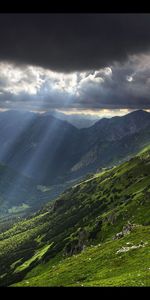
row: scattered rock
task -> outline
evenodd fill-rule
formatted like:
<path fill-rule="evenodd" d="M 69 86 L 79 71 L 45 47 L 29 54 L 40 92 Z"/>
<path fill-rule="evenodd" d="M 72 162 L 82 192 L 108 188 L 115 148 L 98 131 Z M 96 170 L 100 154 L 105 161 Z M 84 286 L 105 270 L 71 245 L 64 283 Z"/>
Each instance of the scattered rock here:
<path fill-rule="evenodd" d="M 147 242 L 143 243 L 143 242 L 138 245 L 134 245 L 129 247 L 122 247 L 121 249 L 117 250 L 116 254 L 124 252 L 127 252 L 131 250 L 136 249 L 143 247 L 146 247 L 144 246 L 148 243 Z"/>
<path fill-rule="evenodd" d="M 122 231 L 123 235 L 129 234 L 133 229 L 134 225 L 129 222 L 128 221 L 127 225 L 124 226 Z"/>
<path fill-rule="evenodd" d="M 119 239 L 123 237 L 124 236 L 122 231 L 118 233 L 114 236 L 116 237 L 113 237 L 114 241 L 116 239 Z"/>
<path fill-rule="evenodd" d="M 115 241 L 115 239 L 119 239 L 123 237 L 128 234 L 130 234 L 130 233 L 136 225 L 131 223 L 128 221 L 127 225 L 123 226 L 123 227 L 122 231 L 116 234 L 113 238 Z"/>

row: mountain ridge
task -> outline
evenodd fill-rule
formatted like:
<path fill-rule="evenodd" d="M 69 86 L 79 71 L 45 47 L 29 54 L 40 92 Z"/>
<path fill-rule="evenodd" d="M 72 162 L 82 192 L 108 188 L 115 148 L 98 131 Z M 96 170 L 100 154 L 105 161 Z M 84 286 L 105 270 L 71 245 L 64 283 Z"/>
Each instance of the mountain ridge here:
<path fill-rule="evenodd" d="M 145 128 L 147 124 L 150 126 L 150 114 L 146 112 L 138 111 L 116 119 L 116 118 L 101 120 L 89 128 L 85 129 L 78 129 L 71 125 L 66 121 L 62 121 L 52 117 L 31 113 L 28 121 L 23 121 L 23 114 L 21 114 L 21 122 L 16 118 L 16 124 L 11 122 L 11 117 L 4 118 L 3 123 L 0 118 L 1 130 L 1 137 L 0 141 L 1 143 L 0 160 L 36 180 L 37 173 L 39 177 L 38 181 L 43 180 L 44 182 L 44 172 L 50 180 L 55 177 L 61 176 L 63 177 L 72 175 L 70 171 L 81 159 L 84 156 L 96 146 L 99 150 L 109 142 L 116 141 L 128 135 L 136 133 Z M 24 160 L 28 165 L 33 160 L 36 160 L 33 166 L 33 170 L 28 166 L 25 172 L 23 162 Z M 143 115 L 148 117 L 142 119 L 142 123 L 139 122 L 139 116 Z M 11 135 L 12 141 L 8 141 L 10 134 L 10 129 L 12 133 Z M 38 155 L 39 150 L 41 152 L 39 161 Z M 129 124 L 128 119 L 131 119 L 131 125 Z M 102 167 L 98 162 L 97 167 Z M 3 114 L 9 116 L 9 112 Z M 132 125 L 134 123 L 134 119 L 136 119 L 136 124 Z M 8 130 L 6 124 L 10 122 L 8 125 Z M 20 122 L 24 124 L 19 126 Z M 0 117 L 3 116 L 1 112 Z M 36 152 L 37 154 L 37 160 L 36 157 Z"/>
<path fill-rule="evenodd" d="M 0 141 L 1 145 L 0 154 L 0 162 L 18 173 L 18 177 L 10 189 L 10 194 L 14 194 L 13 206 L 19 205 L 17 196 L 15 205 L 15 195 L 14 190 L 19 194 L 20 187 L 18 183 L 21 179 L 20 175 L 31 178 L 31 182 L 33 181 L 35 186 L 47 186 L 47 190 L 52 188 L 51 193 L 52 198 L 64 190 L 64 188 L 70 185 L 73 180 L 81 180 L 81 178 L 92 172 L 98 172 L 106 167 L 109 168 L 122 162 L 128 160 L 150 142 L 150 113 L 142 111 L 136 111 L 123 117 L 115 117 L 111 119 L 107 119 L 101 120 L 90 128 L 84 129 L 78 129 L 68 123 L 49 116 L 45 116 L 41 114 L 23 112 L 7 111 L 0 114 L 0 122 L 1 130 Z M 42 194 L 41 201 L 38 195 L 39 202 L 44 203 Z M 30 181 L 26 188 L 31 186 Z M 7 210 L 12 208 L 8 205 Z M 7 182 L 9 177 L 5 176 Z M 46 194 L 50 197 L 50 192 Z M 20 204 L 24 202 L 22 198 Z M 30 187 L 28 193 L 30 194 Z"/>

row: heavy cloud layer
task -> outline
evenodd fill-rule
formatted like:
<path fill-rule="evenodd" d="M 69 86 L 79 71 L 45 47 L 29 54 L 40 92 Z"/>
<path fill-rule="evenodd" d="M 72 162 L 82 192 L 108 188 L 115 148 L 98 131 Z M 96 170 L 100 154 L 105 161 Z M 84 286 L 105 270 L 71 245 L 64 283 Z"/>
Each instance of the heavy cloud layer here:
<path fill-rule="evenodd" d="M 43 111 L 48 110 L 56 110 L 74 112 L 96 111 L 100 109 L 127 109 L 150 108 L 150 14 L 0 14 L 0 108 L 8 109 L 13 108 L 18 108 Z"/>
<path fill-rule="evenodd" d="M 16 62 L 40 66 L 57 71 L 66 72 L 90 70 L 106 67 L 116 61 L 121 61 L 127 58 L 129 55 L 136 54 L 150 50 L 150 14 L 0 14 L 0 60 L 10 60 Z"/>

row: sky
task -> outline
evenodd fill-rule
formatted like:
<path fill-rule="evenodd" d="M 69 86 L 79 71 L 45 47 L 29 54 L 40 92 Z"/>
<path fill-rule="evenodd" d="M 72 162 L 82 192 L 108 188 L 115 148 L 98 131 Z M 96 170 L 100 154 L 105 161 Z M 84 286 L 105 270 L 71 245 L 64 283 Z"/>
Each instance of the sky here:
<path fill-rule="evenodd" d="M 0 14 L 0 110 L 13 109 L 22 109 L 41 112 L 50 111 L 62 112 L 69 115 L 100 117 L 104 116 L 109 117 L 116 115 L 123 115 L 131 111 L 138 109 L 150 110 L 150 14 L 66 14 L 3 14 Z"/>

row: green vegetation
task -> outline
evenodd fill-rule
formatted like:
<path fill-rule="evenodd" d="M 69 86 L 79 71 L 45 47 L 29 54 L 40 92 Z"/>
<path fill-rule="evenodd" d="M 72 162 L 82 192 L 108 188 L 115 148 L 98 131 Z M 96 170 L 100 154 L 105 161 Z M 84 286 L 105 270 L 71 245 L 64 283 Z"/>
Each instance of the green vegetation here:
<path fill-rule="evenodd" d="M 37 260 L 39 261 L 47 251 L 50 247 L 53 243 L 51 243 L 51 245 L 46 245 L 41 249 L 37 250 L 33 256 L 28 260 L 26 261 L 21 265 L 15 269 L 15 272 L 18 272 L 23 270 L 30 266 L 33 261 Z"/>
<path fill-rule="evenodd" d="M 24 280 L 15 286 L 63 286 L 61 285 L 70 286 L 146 286 L 150 286 L 150 269 L 148 266 L 148 261 L 150 261 L 150 253 L 149 249 L 150 237 L 147 230 L 141 226 L 134 231 L 134 232 L 122 239 L 108 242 L 89 247 L 80 254 L 72 256 L 57 262 L 51 261 L 47 263 L 41 268 L 41 264 L 28 273 Z M 117 253 L 117 251 L 124 249 L 125 246 L 126 252 Z M 134 244 L 137 248 L 132 249 Z M 137 247 L 141 244 L 141 247 Z"/>
<path fill-rule="evenodd" d="M 27 286 L 150 286 L 150 267 L 149 263 L 150 259 L 150 186 L 150 151 L 148 147 L 147 149 L 127 162 L 92 176 L 91 175 L 83 181 L 68 189 L 60 196 L 55 201 L 48 204 L 41 210 L 32 216 L 18 222 L 0 234 L 0 285 Z"/>

